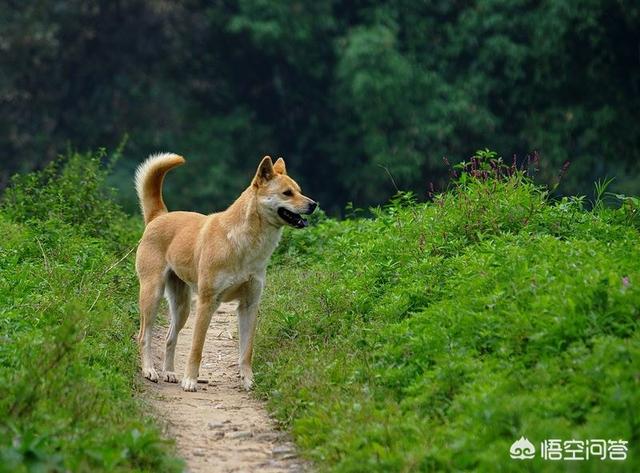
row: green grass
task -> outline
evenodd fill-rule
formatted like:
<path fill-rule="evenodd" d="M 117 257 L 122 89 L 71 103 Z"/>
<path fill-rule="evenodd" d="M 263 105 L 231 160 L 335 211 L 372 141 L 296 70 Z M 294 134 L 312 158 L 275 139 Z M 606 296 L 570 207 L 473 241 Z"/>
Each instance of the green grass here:
<path fill-rule="evenodd" d="M 181 471 L 181 463 L 172 456 L 172 447 L 162 439 L 158 430 L 147 416 L 137 394 L 139 387 L 137 380 L 138 354 L 133 337 L 137 331 L 136 282 L 131 255 L 121 260 L 136 243 L 141 230 L 140 224 L 121 213 L 104 186 L 105 170 L 100 166 L 101 155 L 72 155 L 64 165 L 54 164 L 41 172 L 18 177 L 4 196 L 0 210 L 0 381 L 0 472 Z"/>
<path fill-rule="evenodd" d="M 554 201 L 517 171 L 502 179 L 466 171 L 455 187 L 426 204 L 415 204 L 410 195 L 400 196 L 385 208 L 374 210 L 374 219 L 321 220 L 304 232 L 287 231 L 281 249 L 269 271 L 268 286 L 262 308 L 255 367 L 257 387 L 279 419 L 290 429 L 305 455 L 315 461 L 320 471 L 352 472 L 469 471 L 640 471 L 640 239 L 636 207 L 583 209 L 582 199 L 566 198 Z M 629 441 L 629 455 L 625 462 L 593 460 L 580 462 L 518 461 L 509 459 L 509 446 L 523 435 L 538 447 L 542 439 L 623 439 Z"/>
<path fill-rule="evenodd" d="M 400 195 L 370 218 L 353 218 L 340 222 L 319 215 L 307 231 L 287 231 L 269 273 L 269 283 L 263 304 L 255 367 L 258 393 L 268 398 L 270 407 L 321 471 L 640 471 L 640 406 L 640 241 L 637 197 L 614 196 L 623 203 L 618 209 L 605 207 L 606 190 L 602 185 L 592 211 L 585 211 L 582 198 L 553 199 L 518 172 L 489 166 L 494 156 L 486 153 L 481 163 L 464 169 L 455 187 L 426 204 L 416 204 L 410 194 Z M 131 253 L 141 232 L 140 222 L 123 214 L 104 185 L 106 174 L 101 155 L 75 155 L 38 173 L 17 177 L 0 203 L 0 471 L 134 471 L 173 472 L 183 468 L 140 402 L 138 379 L 136 284 Z M 538 446 L 541 439 L 624 439 L 630 443 L 626 462 L 516 462 L 507 456 L 511 443 L 524 435 Z"/>

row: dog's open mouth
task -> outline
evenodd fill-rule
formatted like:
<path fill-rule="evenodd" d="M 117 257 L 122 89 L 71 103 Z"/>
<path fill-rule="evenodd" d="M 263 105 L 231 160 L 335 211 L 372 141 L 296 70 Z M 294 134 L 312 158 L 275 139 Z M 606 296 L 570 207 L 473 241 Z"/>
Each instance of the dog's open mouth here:
<path fill-rule="evenodd" d="M 279 216 L 286 222 L 292 226 L 296 228 L 303 228 L 307 226 L 308 222 L 299 214 L 292 212 L 287 209 L 283 207 L 279 207 L 277 211 Z"/>

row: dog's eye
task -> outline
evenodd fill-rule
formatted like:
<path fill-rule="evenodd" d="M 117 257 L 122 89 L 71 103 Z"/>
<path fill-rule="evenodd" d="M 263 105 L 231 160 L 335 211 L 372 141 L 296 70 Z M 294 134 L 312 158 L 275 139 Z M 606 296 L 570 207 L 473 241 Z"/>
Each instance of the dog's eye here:
<path fill-rule="evenodd" d="M 290 190 L 287 190 L 283 192 L 283 195 L 288 196 L 292 196 L 293 194 L 294 193 Z"/>

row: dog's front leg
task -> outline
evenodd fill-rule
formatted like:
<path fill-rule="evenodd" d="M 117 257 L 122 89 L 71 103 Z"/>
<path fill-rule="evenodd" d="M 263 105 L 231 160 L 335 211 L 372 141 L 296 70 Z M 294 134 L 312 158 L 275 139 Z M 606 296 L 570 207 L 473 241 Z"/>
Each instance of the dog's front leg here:
<path fill-rule="evenodd" d="M 207 331 L 213 314 L 217 309 L 220 304 L 220 295 L 209 289 L 202 288 L 199 294 L 197 303 L 196 318 L 194 329 L 191 349 L 184 376 L 181 385 L 185 391 L 196 391 L 197 381 L 204 343 Z"/>
<path fill-rule="evenodd" d="M 258 309 L 263 287 L 263 280 L 258 278 L 251 278 L 245 285 L 238 308 L 239 349 L 239 367 L 241 380 L 244 388 L 248 390 L 252 388 L 253 384 L 252 361 L 253 344 L 256 327 Z"/>

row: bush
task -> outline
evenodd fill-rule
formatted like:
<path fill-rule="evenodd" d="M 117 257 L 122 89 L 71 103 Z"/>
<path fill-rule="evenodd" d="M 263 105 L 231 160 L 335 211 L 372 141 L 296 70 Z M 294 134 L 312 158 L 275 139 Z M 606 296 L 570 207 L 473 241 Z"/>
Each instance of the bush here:
<path fill-rule="evenodd" d="M 462 166 L 456 186 L 425 204 L 415 204 L 411 195 L 400 195 L 385 208 L 373 209 L 374 218 L 337 222 L 329 220 L 305 231 L 286 236 L 277 267 L 272 268 L 263 306 L 256 358 L 257 388 L 283 423 L 291 428 L 304 453 L 324 471 L 539 471 L 565 471 L 568 463 L 544 461 L 519 462 L 509 459 L 509 446 L 522 435 L 538 445 L 544 438 L 629 440 L 629 455 L 625 462 L 591 460 L 572 464 L 581 471 L 638 471 L 640 460 L 633 450 L 640 437 L 640 391 L 637 378 L 640 367 L 640 236 L 628 209 L 599 206 L 589 213 L 583 209 L 580 197 L 550 201 L 547 190 L 534 185 L 522 171 L 506 172 L 501 161 L 492 167 L 490 154 L 478 162 Z"/>
<path fill-rule="evenodd" d="M 58 223 L 74 227 L 76 233 L 99 238 L 116 250 L 122 250 L 121 242 L 131 243 L 142 228 L 129 218 L 115 202 L 115 190 L 105 185 L 112 162 L 107 166 L 103 166 L 103 160 L 107 159 L 106 151 L 102 150 L 95 153 L 83 153 L 72 152 L 46 166 L 42 171 L 16 175 L 12 179 L 12 185 L 6 190 L 3 198 L 1 210 L 6 217 L 17 223 L 24 223 L 30 226 L 53 225 Z"/>
<path fill-rule="evenodd" d="M 0 345 L 0 471 L 180 471 L 180 464 L 171 455 L 169 448 L 133 393 L 137 391 L 137 348 L 133 340 L 137 317 L 135 298 L 136 288 L 132 258 L 122 258 L 135 246 L 140 227 L 123 214 L 111 200 L 104 184 L 105 170 L 99 166 L 101 155 L 74 155 L 40 172 L 15 178 L 2 203 L 0 214 L 0 232 L 3 236 L 0 248 L 0 319 L 2 338 Z"/>

